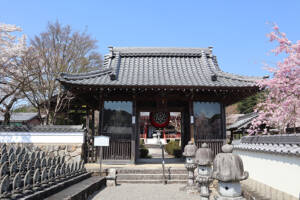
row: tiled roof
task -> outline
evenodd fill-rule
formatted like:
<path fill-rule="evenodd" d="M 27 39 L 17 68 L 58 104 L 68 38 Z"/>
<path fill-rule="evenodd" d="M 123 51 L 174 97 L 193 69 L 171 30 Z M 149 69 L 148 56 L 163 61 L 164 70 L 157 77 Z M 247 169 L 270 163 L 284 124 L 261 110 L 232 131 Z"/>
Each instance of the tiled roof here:
<path fill-rule="evenodd" d="M 31 132 L 40 133 L 44 132 L 51 133 L 68 133 L 73 132 L 71 133 L 78 132 L 83 132 L 84 130 L 82 126 L 83 125 L 49 125 L 31 126 L 33 127 L 27 126 L 14 126 L 0 125 L 0 134 L 4 132 Z"/>
<path fill-rule="evenodd" d="M 10 121 L 13 122 L 19 122 L 28 121 L 38 116 L 38 113 L 12 113 L 11 116 Z M 0 121 L 3 121 L 4 120 L 4 116 L 1 112 L 0 114 Z"/>
<path fill-rule="evenodd" d="M 158 48 L 126 47 L 111 47 L 109 55 L 105 56 L 103 69 L 81 74 L 61 74 L 60 82 L 77 85 L 100 86 L 156 86 L 166 86 L 207 87 L 254 87 L 258 77 L 251 77 L 235 75 L 221 71 L 218 65 L 216 57 L 212 53 L 212 48 Z"/>
<path fill-rule="evenodd" d="M 234 145 L 235 150 L 236 149 L 248 151 L 257 151 L 269 153 L 287 154 L 300 156 L 300 134 L 289 134 L 287 135 L 281 135 L 259 136 L 247 136 L 242 138 L 240 143 Z"/>
<path fill-rule="evenodd" d="M 259 115 L 256 113 L 249 113 L 239 117 L 236 122 L 235 122 L 229 126 L 228 125 L 227 130 L 234 130 L 248 128 L 248 127 L 253 119 L 257 117 Z"/>

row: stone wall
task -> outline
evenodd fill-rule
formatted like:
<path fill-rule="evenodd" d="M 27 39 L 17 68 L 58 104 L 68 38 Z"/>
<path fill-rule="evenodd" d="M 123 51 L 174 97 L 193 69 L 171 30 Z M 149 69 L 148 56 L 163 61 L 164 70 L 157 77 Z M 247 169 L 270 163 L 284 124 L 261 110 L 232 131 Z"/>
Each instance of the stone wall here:
<path fill-rule="evenodd" d="M 45 144 L 25 143 L 9 143 L 11 144 L 5 143 L 8 147 L 12 146 L 16 149 L 19 145 L 20 147 L 24 147 L 30 152 L 38 151 L 42 151 L 44 152 L 51 157 L 58 156 L 65 156 L 65 161 L 69 163 L 69 162 L 74 161 L 78 162 L 82 159 L 82 144 Z M 1 145 L 3 144 L 2 142 Z"/>

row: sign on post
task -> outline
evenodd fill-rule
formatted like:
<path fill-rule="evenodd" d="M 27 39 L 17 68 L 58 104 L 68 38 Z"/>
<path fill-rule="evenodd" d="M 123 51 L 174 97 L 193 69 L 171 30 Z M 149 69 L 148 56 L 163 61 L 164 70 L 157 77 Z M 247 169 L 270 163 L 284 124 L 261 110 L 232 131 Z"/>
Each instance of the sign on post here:
<path fill-rule="evenodd" d="M 107 136 L 94 136 L 94 146 L 100 146 L 100 177 L 102 174 L 102 167 L 103 151 L 103 146 L 109 146 L 109 137 Z"/>
<path fill-rule="evenodd" d="M 107 136 L 94 136 L 94 146 L 109 146 L 109 137 Z"/>

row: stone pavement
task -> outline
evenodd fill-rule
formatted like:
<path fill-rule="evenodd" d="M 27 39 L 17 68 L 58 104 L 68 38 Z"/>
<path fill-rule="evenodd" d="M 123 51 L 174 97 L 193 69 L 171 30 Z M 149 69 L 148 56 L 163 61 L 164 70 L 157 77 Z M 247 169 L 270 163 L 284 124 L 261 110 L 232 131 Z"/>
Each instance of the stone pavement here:
<path fill-rule="evenodd" d="M 188 194 L 185 192 L 178 190 L 185 185 L 177 184 L 171 184 L 167 185 L 157 184 L 124 184 L 114 187 L 107 187 L 90 198 L 90 200 L 199 200 L 200 196 L 196 194 Z"/>

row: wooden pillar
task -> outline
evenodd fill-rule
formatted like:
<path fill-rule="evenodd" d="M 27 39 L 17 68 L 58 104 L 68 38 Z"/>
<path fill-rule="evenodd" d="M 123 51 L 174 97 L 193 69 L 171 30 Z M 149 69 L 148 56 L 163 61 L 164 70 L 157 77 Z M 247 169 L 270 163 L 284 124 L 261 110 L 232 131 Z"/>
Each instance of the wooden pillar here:
<path fill-rule="evenodd" d="M 93 138 L 95 134 L 95 111 L 96 110 L 92 109 L 92 127 L 91 134 Z"/>
<path fill-rule="evenodd" d="M 220 103 L 221 109 L 221 124 L 222 134 L 223 138 L 221 139 L 226 139 L 227 136 L 225 135 L 227 134 L 226 131 L 226 116 L 225 105 L 222 103 Z"/>
<path fill-rule="evenodd" d="M 97 135 L 102 135 L 102 131 L 103 119 L 103 111 L 104 103 L 103 96 L 100 92 L 99 99 L 99 118 L 98 127 L 98 131 Z M 99 163 L 100 163 L 100 148 L 98 147 L 96 147 L 96 162 Z"/>
<path fill-rule="evenodd" d="M 189 101 L 189 120 L 188 120 L 190 124 L 190 141 L 195 142 L 194 127 L 194 117 L 193 102 L 193 98 L 190 98 Z"/>
<path fill-rule="evenodd" d="M 134 95 L 133 99 L 132 104 L 132 129 L 131 146 L 131 161 L 135 162 L 136 157 L 135 159 L 137 148 L 136 142 L 137 140 L 137 136 L 138 134 L 136 133 L 138 129 L 137 128 L 137 116 L 136 103 L 136 99 Z"/>
<path fill-rule="evenodd" d="M 89 123 L 90 125 L 89 121 L 90 123 L 90 117 L 89 119 L 90 112 L 89 107 L 86 107 L 86 128 L 88 132 L 89 135 L 90 131 L 90 128 Z"/>
<path fill-rule="evenodd" d="M 95 111 L 96 110 L 92 109 L 92 120 L 91 124 L 92 123 L 91 137 L 90 141 L 91 139 L 90 143 L 91 141 L 91 148 L 89 149 L 90 153 L 90 156 L 88 157 L 91 157 L 91 162 L 95 162 L 95 158 L 94 160 L 96 154 L 95 150 L 93 146 L 95 133 Z"/>
<path fill-rule="evenodd" d="M 99 115 L 98 130 L 98 134 L 96 135 L 102 135 L 102 131 L 103 119 L 103 111 L 104 103 L 102 94 L 100 94 L 99 101 Z"/>
<path fill-rule="evenodd" d="M 90 133 L 91 133 L 89 125 L 90 120 L 89 119 L 90 111 L 88 105 L 86 108 L 86 123 L 85 128 L 86 126 L 86 131 L 85 135 L 86 134 L 84 138 L 83 151 L 83 155 L 85 163 L 86 162 L 88 162 L 89 154 L 89 148 L 88 144 L 90 137 Z"/>

